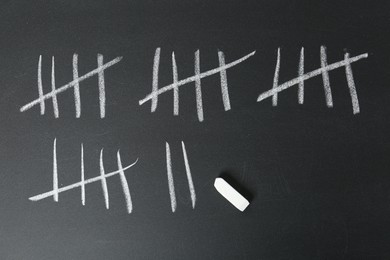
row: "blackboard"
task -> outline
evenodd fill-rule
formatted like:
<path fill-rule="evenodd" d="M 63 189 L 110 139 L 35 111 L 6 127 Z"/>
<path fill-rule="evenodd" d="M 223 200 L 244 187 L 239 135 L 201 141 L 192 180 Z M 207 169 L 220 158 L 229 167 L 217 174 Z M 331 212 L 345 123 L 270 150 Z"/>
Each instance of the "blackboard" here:
<path fill-rule="evenodd" d="M 390 259 L 390 140 L 389 35 L 390 3 L 386 1 L 43 1 L 18 1 L 2 1 L 0 12 L 0 116 L 0 157 L 1 169 L 0 192 L 0 259 Z M 228 180 L 251 201 L 244 213 L 237 210 L 214 189 L 214 179 L 220 176 Z"/>

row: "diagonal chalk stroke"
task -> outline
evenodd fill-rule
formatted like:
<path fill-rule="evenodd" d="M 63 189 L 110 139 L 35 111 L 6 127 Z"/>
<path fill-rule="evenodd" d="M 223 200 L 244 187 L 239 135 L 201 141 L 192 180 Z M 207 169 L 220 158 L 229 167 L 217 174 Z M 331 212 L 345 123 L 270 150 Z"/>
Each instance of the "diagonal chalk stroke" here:
<path fill-rule="evenodd" d="M 246 60 L 252 56 L 257 52 L 255 51 L 254 51 L 246 55 L 241 58 L 234 61 L 223 66 L 218 67 L 202 73 L 198 74 L 168 85 L 157 90 L 154 86 L 152 93 L 148 94 L 144 99 L 140 100 L 139 101 L 139 105 L 143 105 L 146 101 L 152 100 L 152 112 L 154 112 L 156 108 L 157 104 L 157 98 L 159 95 L 171 90 L 175 88 L 186 84 L 191 82 L 198 81 L 203 78 L 219 73 L 224 70 L 226 70 L 237 65 Z M 39 103 L 38 101 L 35 103 Z"/>
<path fill-rule="evenodd" d="M 105 88 L 105 83 L 103 70 L 100 70 L 98 73 L 98 77 L 99 95 L 100 115 L 101 119 L 105 117 L 105 105 L 106 101 Z M 98 54 L 97 60 L 98 66 L 98 68 L 103 66 L 103 56 L 102 54 Z"/>
<path fill-rule="evenodd" d="M 119 173 L 120 178 L 122 187 L 124 194 L 127 208 L 127 212 L 130 214 L 131 213 L 133 208 L 132 203 L 131 194 L 130 196 L 130 191 L 127 180 L 126 181 L 126 176 L 125 176 L 121 160 L 121 158 L 119 150 L 118 149 L 117 156 L 117 161 Z"/>
<path fill-rule="evenodd" d="M 202 94 L 201 83 L 201 78 L 199 77 L 200 73 L 200 52 L 198 49 L 195 53 L 194 71 L 195 75 L 195 86 L 196 102 L 198 119 L 201 123 L 204 119 L 203 106 Z"/>
<path fill-rule="evenodd" d="M 325 94 L 325 98 L 327 106 L 329 107 L 333 107 L 332 91 L 331 90 L 329 76 L 329 70 L 323 69 L 325 70 L 322 70 L 323 85 Z M 325 68 L 328 64 L 327 63 L 327 59 L 326 48 L 325 46 L 321 46 L 320 49 L 320 54 L 321 68 Z"/>
<path fill-rule="evenodd" d="M 81 144 L 81 184 L 81 199 L 82 205 L 85 205 L 85 178 L 84 161 L 84 151 L 83 144 Z"/>
<path fill-rule="evenodd" d="M 76 118 L 80 118 L 81 114 L 81 102 L 80 95 L 79 82 L 76 82 L 74 85 L 73 89 L 74 89 L 75 108 L 76 114 Z M 73 75 L 73 80 L 77 80 L 79 78 L 78 71 L 78 54 L 74 54 L 72 59 Z"/>
<path fill-rule="evenodd" d="M 222 98 L 225 112 L 231 109 L 230 99 L 229 96 L 227 80 L 227 76 L 226 69 L 220 71 L 220 76 L 221 88 Z M 218 50 L 219 66 L 221 67 L 225 66 L 225 57 L 223 52 L 219 51 Z"/>
<path fill-rule="evenodd" d="M 175 189 L 172 171 L 172 167 L 171 156 L 170 147 L 168 143 L 166 141 L 166 159 L 167 171 L 168 185 L 170 197 L 171 204 L 171 208 L 172 212 L 175 212 L 177 204 L 176 202 L 176 198 Z"/>
<path fill-rule="evenodd" d="M 179 89 L 177 85 L 175 85 L 173 89 L 174 101 L 174 105 L 173 103 L 174 108 L 174 112 L 172 113 L 176 116 L 179 115 Z M 176 84 L 178 80 L 178 72 L 177 65 L 174 52 L 172 52 L 172 64 L 173 80 L 173 84 Z"/>
<path fill-rule="evenodd" d="M 138 162 L 138 157 L 135 162 L 127 166 L 122 169 L 105 174 L 104 176 L 100 175 L 96 177 L 88 179 L 84 181 L 77 182 L 73 184 L 60 188 L 57 190 L 52 190 L 29 198 L 29 200 L 34 201 L 38 201 L 48 197 L 54 196 L 59 193 L 63 192 L 76 188 L 80 187 L 84 185 L 99 181 L 100 181 L 104 178 L 105 179 L 114 176 L 118 174 L 122 171 L 126 171 L 128 169 L 132 167 Z"/>
<path fill-rule="evenodd" d="M 357 61 L 368 57 L 368 53 L 366 53 L 350 58 L 346 58 L 342 61 L 336 62 L 321 68 L 314 70 L 303 75 L 286 82 L 281 85 L 277 87 L 267 91 L 259 95 L 257 99 L 257 102 L 259 102 L 274 95 L 276 93 L 278 93 L 291 87 L 301 82 L 316 76 L 320 75 L 325 71 L 331 71 L 338 68 L 349 65 Z"/>
<path fill-rule="evenodd" d="M 354 81 L 353 76 L 351 65 L 349 63 L 345 65 L 347 82 L 350 92 L 350 94 L 352 102 L 353 114 L 356 114 L 360 112 L 360 110 L 358 98 Z M 345 60 L 348 60 L 349 58 L 349 53 L 346 53 L 345 56 Z"/>
<path fill-rule="evenodd" d="M 56 143 L 56 139 L 54 139 L 53 146 L 53 189 L 54 195 L 53 193 L 53 198 L 55 202 L 58 202 L 58 195 L 59 191 L 58 186 L 58 173 L 57 160 Z"/>
<path fill-rule="evenodd" d="M 298 72 L 299 77 L 302 77 L 304 74 L 304 47 L 301 48 L 300 56 Z M 304 82 L 303 80 L 299 82 L 298 91 L 298 102 L 299 104 L 303 104 L 304 102 Z"/>
<path fill-rule="evenodd" d="M 273 82 L 273 89 L 277 88 L 279 80 L 280 64 L 280 48 L 278 48 L 277 53 L 277 62 L 276 62 L 274 75 Z M 277 92 L 273 94 L 272 100 L 272 104 L 273 106 L 277 106 L 278 100 L 278 94 Z"/>
<path fill-rule="evenodd" d="M 109 197 L 108 190 L 105 173 L 103 161 L 103 149 L 101 149 L 100 154 L 100 161 L 99 163 L 100 167 L 101 183 L 104 197 L 105 201 L 105 205 L 108 210 L 109 208 Z"/>
<path fill-rule="evenodd" d="M 184 142 L 182 140 L 181 145 L 182 143 L 182 149 L 185 165 L 186 172 L 188 184 L 189 187 L 192 204 L 192 208 L 194 209 L 195 207 L 196 199 L 196 195 L 192 177 L 190 167 L 188 160 L 188 158 Z"/>
<path fill-rule="evenodd" d="M 55 83 L 55 60 L 54 56 L 52 56 L 52 60 L 51 77 L 51 87 L 53 92 L 54 92 L 56 88 Z M 52 99 L 53 109 L 55 117 L 56 118 L 60 117 L 59 116 L 59 113 L 57 97 L 55 94 Z"/>
<path fill-rule="evenodd" d="M 72 81 L 58 88 L 54 91 L 52 91 L 44 95 L 40 95 L 39 98 L 34 100 L 20 108 L 20 112 L 23 112 L 29 109 L 38 104 L 40 104 L 41 108 L 41 115 L 42 113 L 42 103 L 46 100 L 54 97 L 70 88 L 74 87 L 81 82 L 95 75 L 100 73 L 106 69 L 112 66 L 121 61 L 123 57 L 118 57 L 106 63 L 101 66 L 99 66 L 95 69 Z M 39 80 L 40 76 L 39 78 L 38 76 L 38 82 Z"/>
<path fill-rule="evenodd" d="M 153 73 L 152 86 L 153 92 L 158 90 L 158 82 L 159 70 L 160 56 L 161 48 L 157 48 L 155 52 L 153 66 Z M 156 96 L 155 95 L 152 99 L 151 112 L 153 112 L 155 111 L 157 107 L 158 97 Z"/>
<path fill-rule="evenodd" d="M 40 111 L 41 115 L 45 114 L 45 103 L 43 97 L 43 93 L 42 76 L 42 55 L 39 56 L 38 67 L 38 74 L 37 79 L 38 89 L 39 97 L 40 103 L 39 101 L 40 107 Z"/>

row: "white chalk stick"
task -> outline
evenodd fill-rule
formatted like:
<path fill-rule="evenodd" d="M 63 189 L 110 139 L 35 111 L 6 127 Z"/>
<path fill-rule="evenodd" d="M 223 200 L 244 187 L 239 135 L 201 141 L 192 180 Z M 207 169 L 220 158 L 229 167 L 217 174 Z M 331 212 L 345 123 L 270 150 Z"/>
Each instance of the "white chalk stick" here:
<path fill-rule="evenodd" d="M 214 186 L 219 193 L 238 209 L 243 212 L 247 207 L 249 205 L 249 201 L 244 197 L 228 183 L 223 179 L 219 177 L 215 179 Z"/>

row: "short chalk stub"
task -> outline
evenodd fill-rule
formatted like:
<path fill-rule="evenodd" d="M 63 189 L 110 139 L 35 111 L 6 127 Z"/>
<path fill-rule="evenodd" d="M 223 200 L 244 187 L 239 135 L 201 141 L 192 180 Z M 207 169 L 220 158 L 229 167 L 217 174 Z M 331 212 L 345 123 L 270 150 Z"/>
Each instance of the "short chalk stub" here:
<path fill-rule="evenodd" d="M 243 212 L 247 207 L 249 205 L 249 201 L 244 197 L 228 183 L 223 179 L 219 177 L 215 179 L 214 186 L 219 193 L 238 209 Z"/>

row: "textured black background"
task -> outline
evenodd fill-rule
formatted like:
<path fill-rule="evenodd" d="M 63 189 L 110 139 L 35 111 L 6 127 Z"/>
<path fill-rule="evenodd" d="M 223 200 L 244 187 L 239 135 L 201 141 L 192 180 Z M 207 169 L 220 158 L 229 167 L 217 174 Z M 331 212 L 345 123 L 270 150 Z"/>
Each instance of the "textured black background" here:
<path fill-rule="evenodd" d="M 1 169 L 0 192 L 0 259 L 10 259 L 390 259 L 390 207 L 389 64 L 389 37 L 390 5 L 388 1 L 130 1 L 2 1 L 0 11 L 0 161 Z M 218 74 L 202 80 L 205 122 L 197 121 L 194 84 L 183 85 L 180 94 L 180 117 L 172 116 L 172 93 L 162 94 L 156 113 L 150 113 L 150 102 L 139 107 L 138 101 L 151 92 L 153 54 L 161 46 L 160 86 L 172 83 L 171 52 L 175 51 L 180 79 L 193 75 L 194 51 L 200 50 L 202 72 L 218 66 L 217 50 L 224 51 L 228 63 L 256 50 L 256 55 L 227 72 L 232 110 L 223 111 Z M 343 68 L 330 72 L 334 109 L 326 108 L 321 76 L 306 81 L 305 105 L 297 104 L 297 86 L 280 93 L 278 107 L 272 107 L 270 98 L 257 104 L 256 96 L 272 87 L 277 48 L 281 47 L 281 83 L 296 77 L 300 47 L 305 47 L 305 71 L 320 67 L 319 50 L 321 45 L 327 46 L 329 63 L 341 60 L 346 50 L 353 56 L 367 52 L 369 57 L 352 65 L 362 113 L 354 116 Z M 80 75 L 96 68 L 96 53 L 103 53 L 106 61 L 122 55 L 124 60 L 105 72 L 107 100 L 106 119 L 100 119 L 96 76 L 81 83 L 82 117 L 75 119 L 72 90 L 58 96 L 60 119 L 54 119 L 50 100 L 46 102 L 47 114 L 41 117 L 38 106 L 21 114 L 19 108 L 37 97 L 37 65 L 39 55 L 43 55 L 43 77 L 45 92 L 50 91 L 50 58 L 55 55 L 57 86 L 72 81 L 72 53 L 79 53 Z M 57 141 L 60 186 L 66 186 L 80 179 L 80 144 L 84 144 L 87 178 L 99 175 L 99 150 L 104 147 L 106 171 L 116 170 L 116 151 L 120 148 L 123 164 L 128 164 L 139 158 L 138 164 L 126 172 L 134 204 L 134 212 L 128 216 L 118 176 L 108 179 L 111 208 L 106 211 L 100 183 L 86 185 L 86 206 L 81 206 L 79 189 L 59 194 L 58 204 L 50 198 L 33 203 L 27 198 L 52 189 L 52 145 L 55 137 Z M 213 181 L 222 173 L 227 173 L 253 195 L 252 203 L 243 214 L 235 209 L 214 190 Z M 171 213 L 166 175 L 165 142 L 170 143 L 178 204 L 176 213 Z M 197 194 L 196 209 L 191 208 L 180 144 L 183 139 L 186 145 Z"/>

